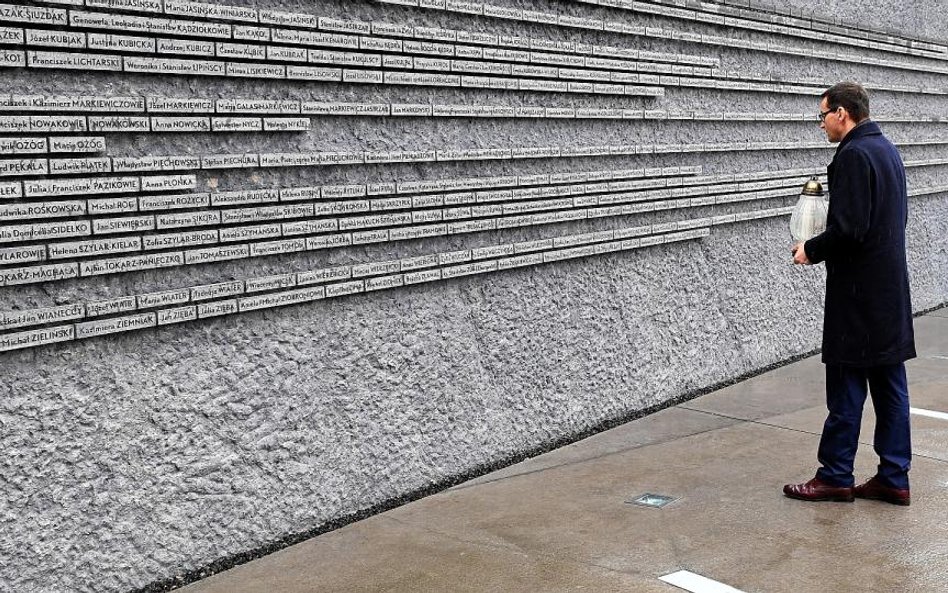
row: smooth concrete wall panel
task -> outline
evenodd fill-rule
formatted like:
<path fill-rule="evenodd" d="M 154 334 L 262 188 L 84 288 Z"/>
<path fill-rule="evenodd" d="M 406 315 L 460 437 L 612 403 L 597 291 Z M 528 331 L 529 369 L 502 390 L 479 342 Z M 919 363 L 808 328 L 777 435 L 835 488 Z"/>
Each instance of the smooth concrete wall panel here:
<path fill-rule="evenodd" d="M 948 218 L 948 54 L 937 56 L 948 35 L 932 10 L 882 0 L 850 7 L 847 17 L 864 33 L 891 16 L 887 50 L 850 44 L 676 17 L 671 2 L 636 11 L 579 1 L 493 2 L 488 16 L 459 13 L 465 2 L 426 7 L 377 2 L 109 2 L 0 5 L 0 445 L 5 454 L 0 462 L 0 590 L 46 593 L 157 590 L 295 537 L 580 435 L 598 426 L 816 349 L 820 342 L 824 269 L 791 266 L 788 208 L 809 176 L 823 177 L 833 151 L 815 122 L 819 91 L 837 79 L 856 78 L 872 88 L 873 112 L 910 164 L 909 258 L 917 311 L 948 301 L 945 222 Z M 826 3 L 795 2 L 793 18 L 827 16 Z M 441 86 L 470 70 L 492 71 L 458 86 Z M 391 85 L 380 71 L 420 76 Z M 302 65 L 309 80 L 278 78 Z M 597 21 L 629 32 L 588 29 Z"/>

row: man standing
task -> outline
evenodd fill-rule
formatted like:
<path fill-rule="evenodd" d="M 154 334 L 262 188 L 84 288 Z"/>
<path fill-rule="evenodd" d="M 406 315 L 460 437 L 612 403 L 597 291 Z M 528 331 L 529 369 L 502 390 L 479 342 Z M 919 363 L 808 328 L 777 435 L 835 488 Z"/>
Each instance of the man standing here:
<path fill-rule="evenodd" d="M 869 117 L 869 100 L 865 89 L 859 84 L 843 81 L 822 94 L 819 118 L 829 141 L 840 143 L 828 170 L 830 201 L 826 231 L 793 247 L 794 264 L 826 264 L 827 276 L 822 351 L 826 372 L 827 417 L 818 450 L 819 467 L 815 478 L 802 484 L 785 485 L 784 492 L 788 497 L 809 501 L 851 501 L 855 498 L 871 498 L 902 505 L 911 504 L 908 476 L 911 456 L 908 390 L 904 362 L 915 356 L 914 337 L 905 246 L 905 229 L 907 221 L 907 195 L 905 171 L 899 152 Z M 865 483 L 854 487 L 853 468 L 867 386 L 877 415 L 873 447 L 880 458 L 877 474 Z"/>

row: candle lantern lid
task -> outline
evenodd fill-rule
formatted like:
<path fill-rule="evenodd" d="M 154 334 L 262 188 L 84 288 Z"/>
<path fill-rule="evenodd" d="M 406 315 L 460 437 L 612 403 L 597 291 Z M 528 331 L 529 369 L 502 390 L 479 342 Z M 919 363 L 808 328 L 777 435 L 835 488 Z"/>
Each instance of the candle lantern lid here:
<path fill-rule="evenodd" d="M 818 196 L 823 196 L 824 194 L 822 185 L 818 182 L 815 177 L 810 180 L 806 182 L 802 192 L 803 195 Z"/>

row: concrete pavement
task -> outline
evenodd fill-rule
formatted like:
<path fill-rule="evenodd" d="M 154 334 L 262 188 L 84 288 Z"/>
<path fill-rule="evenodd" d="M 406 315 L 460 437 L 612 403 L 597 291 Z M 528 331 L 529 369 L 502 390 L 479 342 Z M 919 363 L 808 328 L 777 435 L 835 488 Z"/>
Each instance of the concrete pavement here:
<path fill-rule="evenodd" d="M 181 593 L 450 592 L 613 592 L 672 593 L 683 590 L 658 579 L 684 569 L 745 592 L 944 593 L 948 588 L 948 420 L 913 414 L 912 506 L 905 508 L 862 499 L 852 503 L 805 503 L 783 497 L 782 484 L 809 480 L 815 469 L 815 454 L 824 416 L 823 369 L 818 356 L 786 366 L 307 541 L 180 589 Z M 912 407 L 948 413 L 948 308 L 915 319 L 919 357 L 908 364 Z M 872 449 L 872 405 L 867 405 L 857 464 L 857 482 L 872 475 L 877 461 Z M 666 494 L 678 499 L 660 510 L 626 502 L 642 493 Z"/>

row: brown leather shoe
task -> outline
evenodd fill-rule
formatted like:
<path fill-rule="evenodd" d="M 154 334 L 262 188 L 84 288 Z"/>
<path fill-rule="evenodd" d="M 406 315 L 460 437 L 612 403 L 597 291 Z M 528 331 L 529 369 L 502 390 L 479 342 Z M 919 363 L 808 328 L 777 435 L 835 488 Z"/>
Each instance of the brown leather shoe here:
<path fill-rule="evenodd" d="M 807 501 L 821 501 L 854 502 L 853 488 L 849 487 L 840 487 L 832 486 L 816 478 L 807 482 L 800 484 L 791 484 L 785 485 L 783 491 L 785 495 L 791 498 Z"/>
<path fill-rule="evenodd" d="M 909 506 L 911 501 L 909 489 L 899 489 L 887 486 L 881 482 L 876 475 L 864 483 L 853 488 L 854 497 L 866 499 L 879 500 L 896 505 Z"/>

